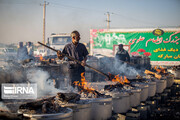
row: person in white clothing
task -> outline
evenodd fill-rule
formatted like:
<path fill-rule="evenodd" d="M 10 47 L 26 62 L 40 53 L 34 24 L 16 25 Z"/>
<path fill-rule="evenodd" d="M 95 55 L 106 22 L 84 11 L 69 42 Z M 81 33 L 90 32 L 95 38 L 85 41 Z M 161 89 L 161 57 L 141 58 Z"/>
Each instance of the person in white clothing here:
<path fill-rule="evenodd" d="M 19 42 L 19 47 L 17 53 L 17 58 L 18 62 L 22 62 L 27 59 L 29 59 L 28 52 L 26 46 L 23 46 L 23 42 Z"/>
<path fill-rule="evenodd" d="M 33 54 L 34 56 L 33 51 L 33 47 L 31 42 L 28 42 L 27 47 L 28 54 L 30 59 L 33 59 L 34 58 Z"/>

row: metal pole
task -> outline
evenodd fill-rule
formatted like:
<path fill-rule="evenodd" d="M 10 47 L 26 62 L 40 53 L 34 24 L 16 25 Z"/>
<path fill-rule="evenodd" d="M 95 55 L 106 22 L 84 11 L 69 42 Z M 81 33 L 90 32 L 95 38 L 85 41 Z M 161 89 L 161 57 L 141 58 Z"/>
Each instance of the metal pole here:
<path fill-rule="evenodd" d="M 45 23 L 46 21 L 45 22 L 46 12 L 46 5 L 50 4 L 45 2 L 47 1 L 44 1 L 43 8 L 43 42 L 45 45 Z"/>
<path fill-rule="evenodd" d="M 44 1 L 43 10 L 43 42 L 45 45 L 45 18 L 46 6 L 46 1 Z"/>
<path fill-rule="evenodd" d="M 110 14 L 111 13 L 107 12 L 107 29 L 110 29 Z"/>

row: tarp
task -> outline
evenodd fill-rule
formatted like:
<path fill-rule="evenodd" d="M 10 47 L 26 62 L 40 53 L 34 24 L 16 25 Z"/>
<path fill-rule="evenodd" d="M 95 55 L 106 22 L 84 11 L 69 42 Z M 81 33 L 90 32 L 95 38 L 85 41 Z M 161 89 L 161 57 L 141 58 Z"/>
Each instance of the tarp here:
<path fill-rule="evenodd" d="M 153 65 L 180 65 L 180 29 L 161 29 L 165 32 L 160 36 L 156 36 L 152 33 L 154 29 L 123 29 L 125 30 L 119 29 L 109 29 L 111 30 L 103 29 L 98 29 L 100 30 L 95 29 L 91 29 L 90 32 L 90 42 L 91 46 L 90 48 L 91 54 L 101 54 L 109 56 L 113 56 L 113 49 L 114 45 L 117 45 L 121 43 L 125 45 L 130 45 L 130 55 L 136 54 L 147 56 L 149 56 Z"/>

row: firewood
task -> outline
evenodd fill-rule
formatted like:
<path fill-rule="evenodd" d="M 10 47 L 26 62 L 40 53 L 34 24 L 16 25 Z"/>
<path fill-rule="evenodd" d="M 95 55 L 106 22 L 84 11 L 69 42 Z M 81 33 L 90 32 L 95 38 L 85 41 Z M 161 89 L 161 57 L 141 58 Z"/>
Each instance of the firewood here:
<path fill-rule="evenodd" d="M 83 93 L 87 94 L 88 97 L 89 95 L 89 94 L 93 94 L 95 98 L 102 97 L 107 97 L 103 94 L 102 94 L 95 90 L 87 90 L 82 87 L 83 86 L 78 86 L 78 88 L 80 92 L 80 94 Z M 90 96 L 91 96 L 92 95 L 90 95 Z"/>
<path fill-rule="evenodd" d="M 44 99 L 43 99 L 36 101 L 30 102 L 20 105 L 19 109 L 26 109 L 35 110 L 41 108 L 44 103 L 44 101 L 52 102 L 50 101 L 54 100 L 55 96 L 51 97 L 48 98 Z"/>
<path fill-rule="evenodd" d="M 120 90 L 123 88 L 123 85 L 119 83 L 118 83 L 114 85 L 105 85 L 104 90 L 112 91 L 113 90 L 116 88 Z"/>
<path fill-rule="evenodd" d="M 44 101 L 44 103 L 42 105 L 42 113 L 47 113 L 47 108 L 50 107 L 50 102 L 46 101 Z"/>
<path fill-rule="evenodd" d="M 57 93 L 56 99 L 57 97 L 58 99 L 58 100 L 62 101 L 66 101 L 67 102 L 73 100 L 77 101 L 80 100 L 80 95 L 75 93 Z"/>

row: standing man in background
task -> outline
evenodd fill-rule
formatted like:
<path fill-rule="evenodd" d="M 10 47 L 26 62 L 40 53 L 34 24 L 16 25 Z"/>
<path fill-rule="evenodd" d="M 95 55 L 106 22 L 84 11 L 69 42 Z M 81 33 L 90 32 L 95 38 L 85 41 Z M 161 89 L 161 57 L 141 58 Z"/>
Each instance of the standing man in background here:
<path fill-rule="evenodd" d="M 79 64 L 76 62 L 69 59 L 68 60 L 68 66 L 69 78 L 71 81 L 71 85 L 74 86 L 74 81 L 79 81 L 80 83 L 81 79 L 81 73 L 85 72 L 85 67 L 84 67 L 86 63 L 88 52 L 84 44 L 80 43 L 79 44 L 80 39 L 80 35 L 78 31 L 77 32 L 76 30 L 71 33 L 72 42 L 67 44 L 67 46 L 66 44 L 62 52 L 62 53 L 72 57 L 82 62 L 80 63 L 82 64 Z M 61 51 L 59 51 L 58 50 L 57 55 L 60 60 L 62 60 L 64 56 L 61 53 Z"/>
<path fill-rule="evenodd" d="M 123 44 L 119 44 L 118 46 L 119 48 L 116 54 L 115 58 L 121 61 L 130 63 L 130 58 L 129 54 L 125 49 L 124 51 Z"/>
<path fill-rule="evenodd" d="M 29 59 L 27 48 L 24 46 L 23 47 L 23 42 L 19 42 L 19 47 L 17 53 L 17 58 L 18 62 L 22 63 L 24 60 Z"/>
<path fill-rule="evenodd" d="M 31 42 L 28 42 L 27 45 L 27 49 L 29 57 L 29 59 L 34 59 L 33 54 L 34 56 L 33 51 L 33 46 Z"/>

